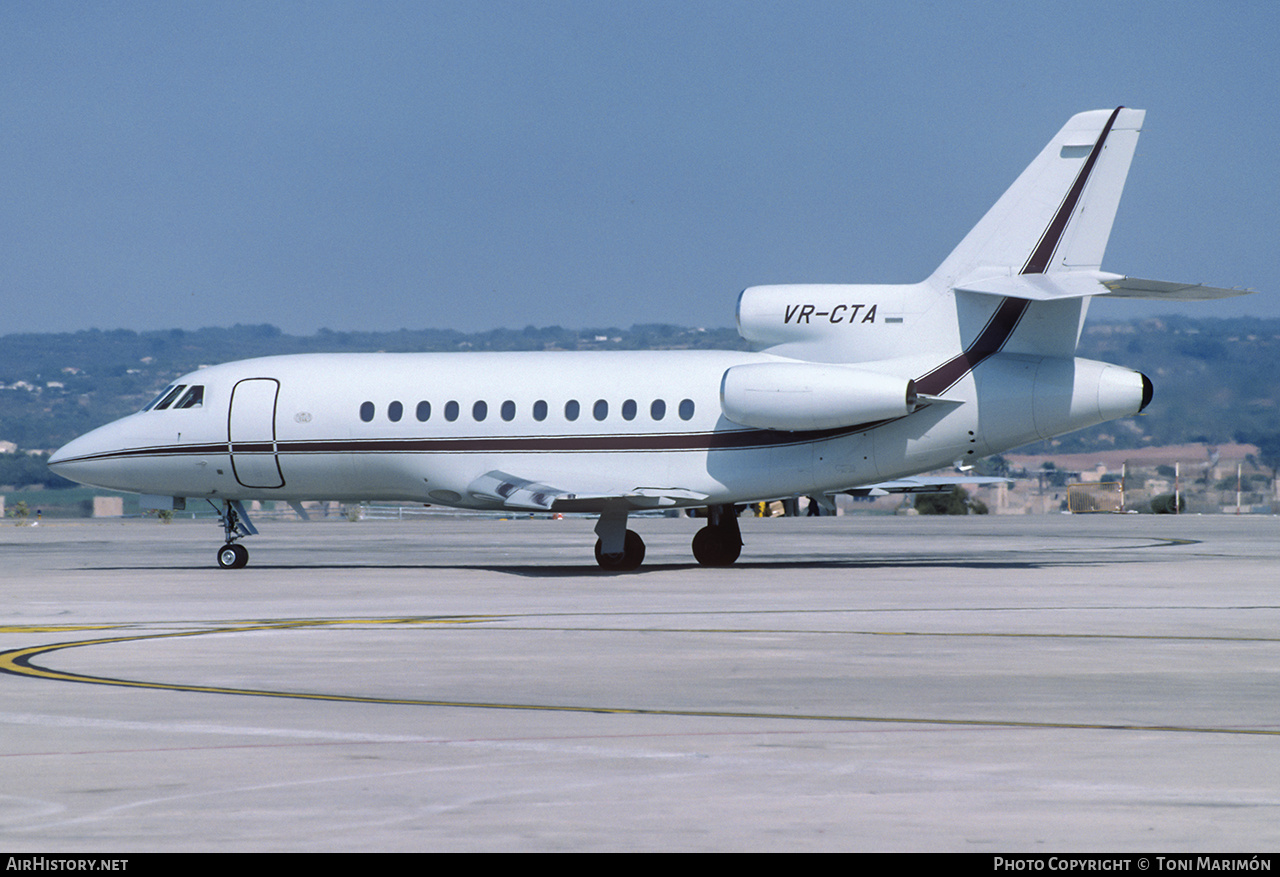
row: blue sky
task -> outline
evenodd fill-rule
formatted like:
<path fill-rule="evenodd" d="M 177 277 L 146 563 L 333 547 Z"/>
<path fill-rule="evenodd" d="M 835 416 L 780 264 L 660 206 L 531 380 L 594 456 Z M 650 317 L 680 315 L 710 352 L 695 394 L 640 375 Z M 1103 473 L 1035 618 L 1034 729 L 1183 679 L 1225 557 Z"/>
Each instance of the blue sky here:
<path fill-rule="evenodd" d="M 1280 51 L 1280 5 L 1273 2 L 1043 3 L 663 2 L 555 2 L 151 3 L 13 2 L 0 6 L 0 149 L 5 157 L 0 215 L 0 333 L 272 323 L 291 333 L 351 329 L 627 326 L 637 322 L 732 326 L 735 295 L 747 285 L 785 282 L 912 282 L 926 277 L 1070 115 L 1080 110 L 1125 105 L 1149 111 L 1103 268 L 1142 277 L 1255 288 L 1262 295 L 1178 309 L 1199 316 L 1280 315 Z M 1094 317 L 1161 313 L 1167 305 L 1095 303 Z"/>

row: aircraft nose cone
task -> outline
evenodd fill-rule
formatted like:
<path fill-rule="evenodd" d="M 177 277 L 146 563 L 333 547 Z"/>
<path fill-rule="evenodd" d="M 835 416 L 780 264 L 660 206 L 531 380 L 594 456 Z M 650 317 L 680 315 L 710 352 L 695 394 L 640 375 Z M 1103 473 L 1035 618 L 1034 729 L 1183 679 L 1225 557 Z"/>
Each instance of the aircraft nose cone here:
<path fill-rule="evenodd" d="M 119 451 L 137 446 L 135 431 L 127 418 L 96 429 L 67 443 L 52 454 L 48 461 L 50 469 L 61 476 L 83 484 L 112 489 L 129 489 L 127 485 L 122 487 L 122 477 L 127 474 L 127 462 L 119 458 Z"/>
<path fill-rule="evenodd" d="M 47 465 L 52 469 L 57 471 L 57 467 L 64 463 L 72 455 L 68 452 L 71 442 L 54 451 L 47 460 Z"/>
<path fill-rule="evenodd" d="M 97 443 L 91 440 L 92 433 L 73 440 L 59 448 L 49 457 L 47 464 L 50 469 L 60 476 L 82 483 L 92 483 L 84 477 L 90 473 L 93 465 L 88 459 L 94 451 L 102 449 L 96 447 Z"/>

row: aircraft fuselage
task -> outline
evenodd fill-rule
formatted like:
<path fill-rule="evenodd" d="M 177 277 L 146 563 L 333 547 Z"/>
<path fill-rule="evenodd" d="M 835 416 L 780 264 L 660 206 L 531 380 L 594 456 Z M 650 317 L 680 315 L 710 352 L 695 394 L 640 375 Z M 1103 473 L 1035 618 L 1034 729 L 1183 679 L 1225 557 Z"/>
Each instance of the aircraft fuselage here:
<path fill-rule="evenodd" d="M 598 512 L 605 497 L 634 496 L 631 507 L 700 506 L 841 490 L 985 456 L 1038 437 L 1138 411 L 1142 377 L 1125 369 L 1077 360 L 1009 355 L 989 359 L 950 389 L 952 400 L 976 397 L 976 381 L 1003 383 L 999 407 L 941 403 L 893 420 L 820 430 L 786 431 L 743 427 L 722 416 L 720 390 L 725 371 L 746 364 L 789 362 L 768 354 L 725 351 L 426 354 L 325 354 L 270 357 L 215 366 L 181 377 L 174 387 L 202 387 L 202 401 L 197 407 L 143 410 L 92 432 L 61 449 L 53 464 L 69 478 L 102 487 L 158 495 L 231 499 L 395 501 L 497 509 L 504 504 L 473 488 L 477 478 L 491 471 L 536 473 L 539 482 L 573 484 L 577 501 L 562 497 L 559 507 Z M 1076 371 L 1100 371 L 1123 378 L 1109 410 L 1069 410 Z M 1032 417 L 1038 377 L 1043 391 L 1047 361 L 1060 373 L 1058 410 L 1043 412 L 1040 432 Z M 664 500 L 647 503 L 644 490 Z"/>

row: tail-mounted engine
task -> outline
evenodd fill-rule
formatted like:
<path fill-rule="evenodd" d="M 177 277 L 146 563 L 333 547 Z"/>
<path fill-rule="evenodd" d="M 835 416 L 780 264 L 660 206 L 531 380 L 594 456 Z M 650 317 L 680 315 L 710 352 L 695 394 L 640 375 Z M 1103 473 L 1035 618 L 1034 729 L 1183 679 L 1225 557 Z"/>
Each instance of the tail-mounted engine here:
<path fill-rule="evenodd" d="M 725 372 L 721 385 L 721 405 L 725 418 L 741 425 L 772 430 L 797 431 L 869 425 L 907 415 L 916 409 L 918 401 L 913 379 L 874 372 L 864 366 L 854 367 L 830 364 L 797 362 L 775 362 L 734 366 Z"/>

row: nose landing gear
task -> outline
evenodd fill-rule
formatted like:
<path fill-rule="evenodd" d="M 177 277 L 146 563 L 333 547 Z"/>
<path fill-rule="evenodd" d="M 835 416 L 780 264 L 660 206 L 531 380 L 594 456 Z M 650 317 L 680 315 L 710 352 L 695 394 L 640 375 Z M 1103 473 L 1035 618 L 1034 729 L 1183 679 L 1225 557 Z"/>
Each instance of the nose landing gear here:
<path fill-rule="evenodd" d="M 221 569 L 237 569 L 245 567 L 248 563 L 249 553 L 246 547 L 236 541 L 248 535 L 257 535 L 258 531 L 249 518 L 240 500 L 224 500 L 219 511 L 219 520 L 223 527 L 225 543 L 216 553 L 216 562 Z"/>
<path fill-rule="evenodd" d="M 246 547 L 237 543 L 227 543 L 217 551 L 217 562 L 220 568 L 227 569 L 239 569 L 247 565 L 249 553 Z"/>

